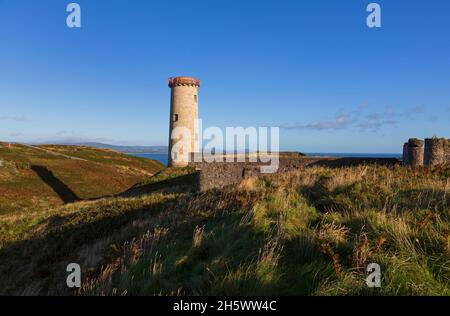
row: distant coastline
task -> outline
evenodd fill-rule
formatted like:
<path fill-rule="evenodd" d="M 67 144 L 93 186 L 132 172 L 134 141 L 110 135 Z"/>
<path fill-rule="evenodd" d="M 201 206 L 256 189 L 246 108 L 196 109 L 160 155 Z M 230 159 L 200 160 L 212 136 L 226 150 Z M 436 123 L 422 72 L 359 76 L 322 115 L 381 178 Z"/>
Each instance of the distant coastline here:
<path fill-rule="evenodd" d="M 339 158 L 346 157 L 358 158 L 362 157 L 369 158 L 401 158 L 403 154 L 377 153 L 306 153 L 307 156 L 326 157 L 335 157 Z M 166 166 L 168 165 L 168 153 L 126 153 L 126 154 L 137 157 L 158 160 Z"/>
<path fill-rule="evenodd" d="M 83 142 L 77 143 L 71 142 L 65 143 L 51 142 L 47 142 L 44 144 L 69 145 L 82 146 L 100 148 L 105 149 L 109 149 L 124 153 L 133 156 L 140 155 L 144 155 L 145 158 L 150 158 L 145 156 L 158 155 L 163 155 L 168 156 L 168 146 L 143 146 L 137 145 L 133 146 L 121 145 L 114 145 L 102 143 L 92 142 Z M 308 156 L 329 157 L 353 157 L 357 158 L 361 157 L 374 158 L 401 158 L 403 154 L 399 153 L 333 153 L 326 152 L 322 153 L 304 153 Z"/>
<path fill-rule="evenodd" d="M 90 147 L 104 149 L 108 149 L 116 151 L 127 154 L 163 154 L 168 152 L 168 146 L 151 146 L 129 145 L 131 146 L 123 145 L 114 145 L 102 143 L 94 142 L 59 142 L 47 141 L 47 142 L 32 144 L 35 145 L 47 145 L 45 144 L 54 145 L 81 146 Z"/>

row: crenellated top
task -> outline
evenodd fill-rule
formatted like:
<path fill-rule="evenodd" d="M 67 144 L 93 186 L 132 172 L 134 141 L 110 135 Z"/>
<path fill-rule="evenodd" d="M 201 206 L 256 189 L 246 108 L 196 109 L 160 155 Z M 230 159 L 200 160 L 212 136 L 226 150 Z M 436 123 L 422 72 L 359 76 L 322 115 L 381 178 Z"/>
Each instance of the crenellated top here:
<path fill-rule="evenodd" d="M 200 87 L 201 85 L 201 81 L 198 79 L 193 77 L 189 77 L 184 76 L 180 77 L 173 77 L 169 78 L 169 87 L 171 88 L 175 86 L 184 86 L 182 85 L 189 86 L 195 86 Z"/>

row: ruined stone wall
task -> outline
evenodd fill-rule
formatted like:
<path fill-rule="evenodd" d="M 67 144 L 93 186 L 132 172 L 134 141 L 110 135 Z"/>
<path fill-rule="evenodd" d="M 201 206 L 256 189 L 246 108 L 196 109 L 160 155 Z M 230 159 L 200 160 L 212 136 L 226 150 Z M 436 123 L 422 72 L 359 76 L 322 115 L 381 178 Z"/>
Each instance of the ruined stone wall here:
<path fill-rule="evenodd" d="M 219 188 L 224 187 L 229 185 L 238 184 L 243 179 L 244 173 L 244 164 L 240 163 L 205 163 L 201 164 L 196 164 L 196 167 L 199 172 L 198 177 L 199 181 L 198 186 L 199 191 L 204 191 L 215 188 Z"/>
<path fill-rule="evenodd" d="M 408 143 L 405 143 L 403 147 L 403 161 L 405 165 L 409 165 L 414 167 L 425 166 L 431 167 L 436 166 L 441 166 L 446 164 L 450 164 L 450 139 L 440 138 L 435 137 L 433 138 L 429 138 L 424 141 L 419 139 L 413 138 L 408 141 Z"/>
<path fill-rule="evenodd" d="M 265 175 L 261 171 L 261 166 L 264 165 L 260 162 L 247 162 L 219 162 L 209 163 L 205 162 L 195 163 L 191 163 L 191 166 L 195 167 L 199 172 L 198 178 L 200 191 L 224 187 L 230 185 L 238 185 L 243 179 L 251 177 L 259 177 Z M 291 170 L 298 169 L 305 166 L 310 165 L 319 160 L 324 160 L 321 158 L 305 158 L 301 159 L 295 158 L 280 158 L 279 167 L 276 173 L 286 172 Z"/>
<path fill-rule="evenodd" d="M 198 170 L 198 190 L 203 191 L 233 185 L 238 185 L 243 180 L 250 177 L 259 177 L 269 175 L 261 173 L 261 163 L 249 162 L 221 162 L 209 163 L 203 162 L 190 164 Z M 279 167 L 276 173 L 283 173 L 308 167 L 315 166 L 320 166 L 334 168 L 367 164 L 390 165 L 399 164 L 401 160 L 395 159 L 373 158 L 332 158 L 310 157 L 302 157 L 298 156 L 288 156 L 280 157 Z"/>

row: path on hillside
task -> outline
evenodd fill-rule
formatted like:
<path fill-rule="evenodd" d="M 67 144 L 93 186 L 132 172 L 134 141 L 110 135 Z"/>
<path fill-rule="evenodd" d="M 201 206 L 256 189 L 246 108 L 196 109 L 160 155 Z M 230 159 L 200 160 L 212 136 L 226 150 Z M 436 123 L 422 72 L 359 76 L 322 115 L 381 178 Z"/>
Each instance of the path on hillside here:
<path fill-rule="evenodd" d="M 82 158 L 71 156 L 64 154 L 56 152 L 43 148 L 38 147 L 36 146 L 24 144 L 21 145 L 34 149 L 44 151 L 50 154 L 63 157 L 68 159 L 82 161 L 88 162 L 88 160 Z"/>

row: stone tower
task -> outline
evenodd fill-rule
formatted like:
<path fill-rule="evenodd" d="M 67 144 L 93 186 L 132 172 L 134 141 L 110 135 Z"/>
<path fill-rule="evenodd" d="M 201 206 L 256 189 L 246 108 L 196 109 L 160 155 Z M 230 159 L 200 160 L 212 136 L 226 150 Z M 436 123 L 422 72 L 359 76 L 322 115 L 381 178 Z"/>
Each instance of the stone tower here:
<path fill-rule="evenodd" d="M 403 147 L 403 161 L 404 165 L 409 165 L 408 153 L 409 149 L 409 143 L 405 143 Z"/>
<path fill-rule="evenodd" d="M 411 138 L 408 143 L 407 155 L 407 161 L 410 166 L 415 167 L 419 167 L 424 165 L 424 141 L 419 139 Z"/>
<path fill-rule="evenodd" d="M 169 141 L 169 166 L 178 167 L 183 167 L 188 165 L 192 153 L 197 153 L 199 149 L 198 146 L 198 94 L 201 83 L 198 79 L 191 77 L 175 77 L 169 79 L 169 86 L 171 90 L 170 130 Z"/>
<path fill-rule="evenodd" d="M 427 166 L 436 166 L 444 164 L 446 159 L 445 154 L 445 144 L 446 140 L 441 138 L 432 138 L 430 139 L 425 139 L 425 158 L 424 158 L 426 167 Z"/>

